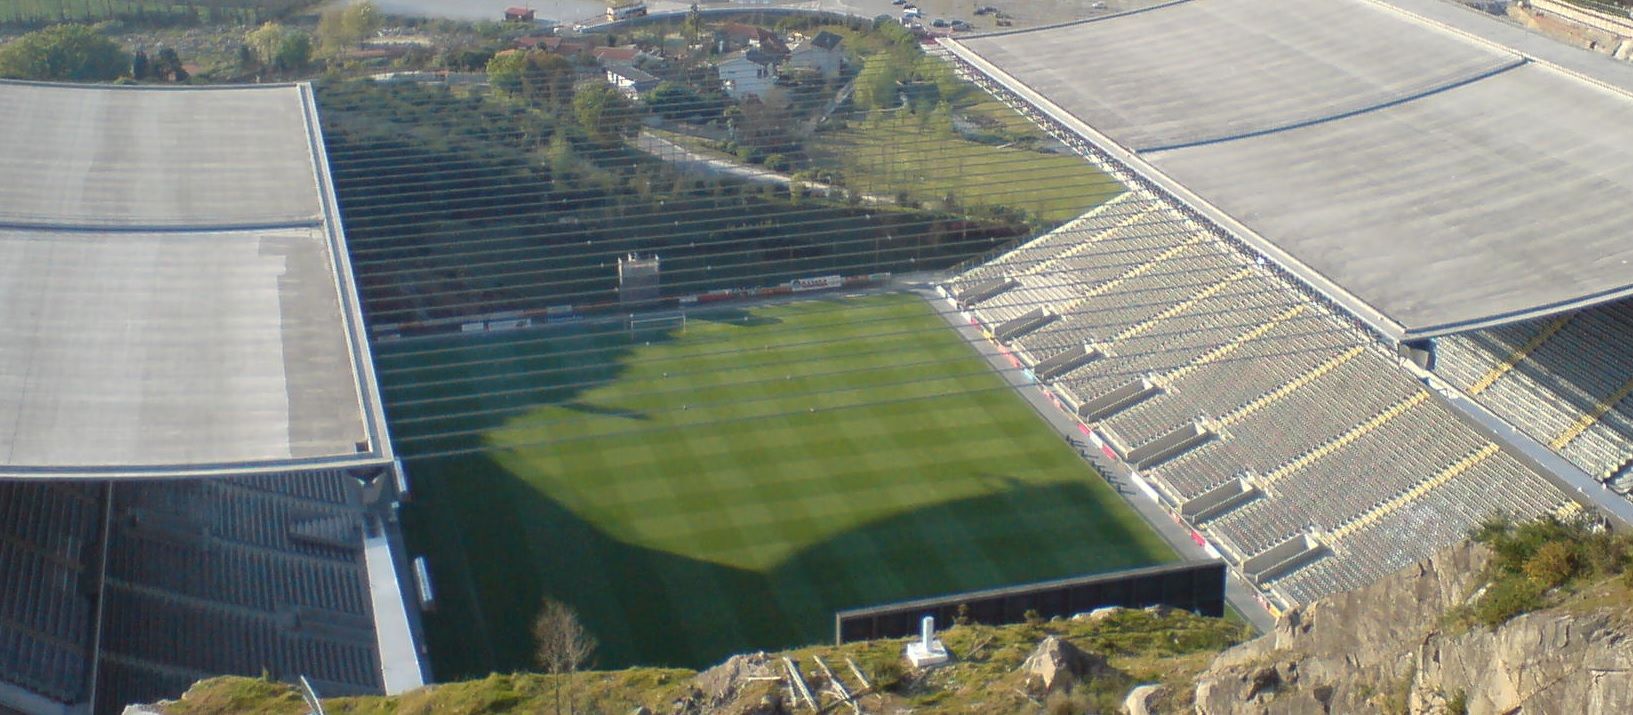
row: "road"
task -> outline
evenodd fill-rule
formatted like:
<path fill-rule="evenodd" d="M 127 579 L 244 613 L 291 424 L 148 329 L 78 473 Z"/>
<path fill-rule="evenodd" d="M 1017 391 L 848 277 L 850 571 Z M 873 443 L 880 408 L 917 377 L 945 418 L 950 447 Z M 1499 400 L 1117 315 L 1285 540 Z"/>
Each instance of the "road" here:
<path fill-rule="evenodd" d="M 519 4 L 534 9 L 538 18 L 568 25 L 603 20 L 606 3 L 600 0 L 422 0 L 373 0 L 383 13 L 396 16 L 445 18 L 465 21 L 500 20 L 505 8 Z M 997 29 L 992 16 L 975 16 L 972 11 L 978 4 L 995 6 L 1012 16 L 1015 27 L 1035 26 L 1114 12 L 1127 7 L 1148 5 L 1156 0 L 1106 0 L 1104 8 L 1095 8 L 1096 0 L 984 0 L 978 3 L 971 0 L 915 0 L 928 21 L 935 18 L 959 18 L 970 22 L 977 31 Z M 710 11 L 735 10 L 751 11 L 766 8 L 822 11 L 870 18 L 882 15 L 899 16 L 900 8 L 887 0 L 700 0 L 699 6 Z M 690 0 L 645 0 L 653 15 L 688 12 Z"/>

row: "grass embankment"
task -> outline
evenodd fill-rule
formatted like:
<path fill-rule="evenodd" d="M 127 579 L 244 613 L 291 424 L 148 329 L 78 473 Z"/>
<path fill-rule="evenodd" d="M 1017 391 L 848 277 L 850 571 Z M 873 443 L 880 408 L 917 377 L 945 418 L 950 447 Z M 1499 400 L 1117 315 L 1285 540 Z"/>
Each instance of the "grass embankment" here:
<path fill-rule="evenodd" d="M 621 328 L 456 337 L 382 344 L 376 353 L 398 452 L 406 455 L 418 496 L 408 522 L 415 551 L 429 554 L 442 606 L 427 624 L 437 673 L 447 678 L 529 667 L 529 624 L 544 594 L 573 605 L 602 643 L 601 665 L 705 665 L 731 653 L 829 640 L 834 610 L 1170 561 L 1175 554 L 961 339 L 915 295 L 888 295 L 857 299 L 818 299 L 751 310 L 690 314 L 685 330 L 631 335 Z"/>
<path fill-rule="evenodd" d="M 808 677 L 816 678 L 816 657 L 835 669 L 852 693 L 863 690 L 845 663 L 848 659 L 858 664 L 878 691 L 861 696 L 867 712 L 966 713 L 1035 712 L 1047 704 L 1050 712 L 1112 711 L 1135 682 L 1165 683 L 1160 699 L 1165 712 L 1187 711 L 1192 679 L 1220 651 L 1246 637 L 1240 625 L 1179 612 L 1162 615 L 1141 611 L 1121 611 L 1096 622 L 1062 621 L 1003 627 L 959 625 L 941 633 L 955 661 L 924 675 L 904 670 L 901 640 L 805 648 L 786 653 Z M 395 697 L 337 698 L 324 701 L 325 711 L 333 714 L 382 715 L 393 713 L 556 713 L 558 689 L 572 693 L 577 711 L 617 713 L 643 706 L 666 713 L 697 684 L 690 670 L 638 668 L 628 670 L 581 673 L 568 684 L 560 677 L 531 674 L 496 675 L 476 680 L 433 686 Z M 305 710 L 289 686 L 242 678 L 221 678 L 198 684 L 185 698 L 165 709 L 166 715 L 304 715 Z M 1112 670 L 1076 687 L 1070 696 L 1052 696 L 1071 705 L 1058 709 L 1042 694 L 1028 689 L 1020 666 L 1040 640 L 1051 634 L 1106 659 Z M 763 694 L 784 691 L 777 681 L 752 681 L 735 703 L 755 705 Z"/>
<path fill-rule="evenodd" d="M 891 196 L 904 193 L 916 201 L 943 202 L 950 196 L 959 206 L 1003 206 L 1026 210 L 1050 225 L 1068 221 L 1124 191 L 1121 186 L 1080 157 L 1047 153 L 1014 146 L 996 146 L 965 139 L 951 129 L 944 114 L 916 115 L 899 110 L 851 122 L 843 129 L 815 134 L 809 145 L 813 165 L 835 168 L 846 178 L 847 186 L 864 193 Z"/>

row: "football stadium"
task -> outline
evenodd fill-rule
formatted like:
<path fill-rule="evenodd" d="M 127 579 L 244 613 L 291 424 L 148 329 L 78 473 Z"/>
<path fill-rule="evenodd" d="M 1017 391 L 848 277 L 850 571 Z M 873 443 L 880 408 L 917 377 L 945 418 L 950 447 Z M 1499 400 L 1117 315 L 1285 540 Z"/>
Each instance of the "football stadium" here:
<path fill-rule="evenodd" d="M 0 82 L 0 342 L 0 599 L 0 713 L 99 713 L 171 696 L 211 674 L 266 674 L 326 696 L 403 691 L 428 682 L 531 667 L 533 620 L 545 598 L 572 606 L 600 642 L 599 665 L 705 666 L 733 653 L 828 640 L 840 611 L 1166 564 L 1226 563 L 1230 606 L 1250 623 L 1374 581 L 1463 538 L 1490 517 L 1588 516 L 1620 529 L 1633 521 L 1633 246 L 1617 237 L 1631 207 L 1633 66 L 1556 44 L 1442 0 L 1180 0 L 1064 24 L 929 40 L 916 50 L 1033 125 L 1085 166 L 1054 183 L 1085 188 L 1066 221 L 952 218 L 973 196 L 929 202 L 853 184 L 848 195 L 670 176 L 606 136 L 554 144 L 513 164 L 456 161 L 454 143 L 513 135 L 500 116 L 409 89 L 338 92 L 307 84 L 179 89 Z M 927 142 L 896 153 L 905 175 L 981 171 L 991 194 L 1034 194 L 1063 157 L 996 151 L 954 164 Z M 563 185 L 594 158 L 668 192 L 650 204 Z M 367 114 L 385 101 L 479 128 L 424 131 Z M 494 221 L 495 207 L 522 207 L 512 223 Z"/>

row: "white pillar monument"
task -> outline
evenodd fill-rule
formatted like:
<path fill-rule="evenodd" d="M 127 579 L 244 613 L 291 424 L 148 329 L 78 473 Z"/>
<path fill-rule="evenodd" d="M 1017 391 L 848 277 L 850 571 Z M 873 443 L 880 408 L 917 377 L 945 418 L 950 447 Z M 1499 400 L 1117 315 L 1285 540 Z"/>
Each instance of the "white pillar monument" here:
<path fill-rule="evenodd" d="M 915 668 L 924 668 L 938 665 L 948 662 L 949 656 L 944 645 L 935 635 L 934 616 L 925 616 L 921 621 L 921 629 L 920 638 L 916 641 L 908 644 L 906 648 L 906 656 Z"/>

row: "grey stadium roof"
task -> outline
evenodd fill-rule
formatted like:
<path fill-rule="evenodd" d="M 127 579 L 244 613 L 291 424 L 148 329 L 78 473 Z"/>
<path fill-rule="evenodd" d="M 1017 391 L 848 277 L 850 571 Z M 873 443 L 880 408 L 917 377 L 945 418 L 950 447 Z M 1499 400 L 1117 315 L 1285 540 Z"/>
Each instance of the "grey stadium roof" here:
<path fill-rule="evenodd" d="M 1069 25 L 967 38 L 955 50 L 971 54 L 1062 110 L 1134 160 L 1135 168 L 1181 187 L 1248 240 L 1397 340 L 1446 334 L 1593 304 L 1633 293 L 1633 244 L 1621 232 L 1633 208 L 1633 142 L 1633 70 L 1599 55 L 1514 41 L 1512 29 L 1471 13 L 1452 14 L 1416 0 L 1254 0 L 1191 0 Z"/>
<path fill-rule="evenodd" d="M 122 88 L 0 82 L 0 327 L 0 476 L 107 477 L 257 472 L 304 466 L 378 463 L 391 458 L 309 87 L 298 85 L 204 89 Z"/>

